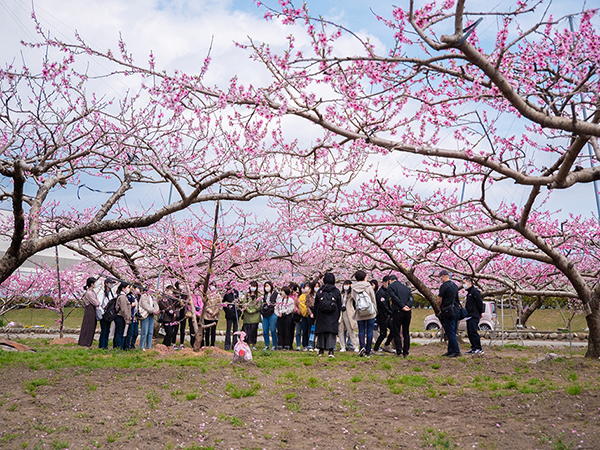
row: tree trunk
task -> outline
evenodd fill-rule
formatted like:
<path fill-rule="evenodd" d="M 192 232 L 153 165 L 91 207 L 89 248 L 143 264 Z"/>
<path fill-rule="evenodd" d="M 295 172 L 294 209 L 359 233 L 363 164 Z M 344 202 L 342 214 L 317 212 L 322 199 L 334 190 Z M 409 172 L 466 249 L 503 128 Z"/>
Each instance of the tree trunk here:
<path fill-rule="evenodd" d="M 588 358 L 600 358 L 600 311 L 598 294 L 596 293 L 590 303 L 591 314 L 586 316 L 586 321 L 589 329 L 588 340 L 588 348 L 585 357 Z"/>
<path fill-rule="evenodd" d="M 527 321 L 529 318 L 533 313 L 535 311 L 542 305 L 543 301 L 543 297 L 539 296 L 538 296 L 534 302 L 534 303 L 528 306 L 523 310 L 519 317 L 520 324 L 524 327 L 526 327 Z"/>

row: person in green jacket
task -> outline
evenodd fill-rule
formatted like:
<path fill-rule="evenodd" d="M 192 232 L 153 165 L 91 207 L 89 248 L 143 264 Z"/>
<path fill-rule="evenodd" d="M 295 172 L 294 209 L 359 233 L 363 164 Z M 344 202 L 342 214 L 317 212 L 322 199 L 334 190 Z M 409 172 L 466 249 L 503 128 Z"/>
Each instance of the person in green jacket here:
<path fill-rule="evenodd" d="M 251 281 L 248 292 L 246 295 L 242 305 L 243 313 L 242 317 L 243 321 L 242 331 L 246 332 L 246 341 L 252 348 L 252 350 L 256 350 L 255 346 L 257 341 L 258 324 L 261 320 L 261 315 L 260 311 L 262 300 L 258 291 L 258 283 L 255 281 Z"/>

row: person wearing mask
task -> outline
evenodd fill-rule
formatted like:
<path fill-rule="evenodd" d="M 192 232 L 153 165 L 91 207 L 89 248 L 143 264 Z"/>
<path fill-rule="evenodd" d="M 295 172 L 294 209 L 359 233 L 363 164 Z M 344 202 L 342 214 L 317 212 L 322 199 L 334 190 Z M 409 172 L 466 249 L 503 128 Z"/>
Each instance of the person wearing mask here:
<path fill-rule="evenodd" d="M 300 310 L 300 302 L 301 290 L 300 286 L 296 283 L 292 282 L 289 286 L 291 291 L 290 297 L 294 300 L 293 321 L 293 326 L 295 330 L 296 350 L 301 352 L 302 340 L 302 314 Z"/>
<path fill-rule="evenodd" d="M 265 346 L 265 350 L 268 350 L 272 339 L 272 349 L 276 350 L 278 345 L 277 324 L 277 316 L 275 313 L 275 307 L 279 294 L 274 288 L 273 284 L 270 280 L 264 283 L 264 294 L 262 298 L 261 311 L 263 327 L 263 335 Z"/>
<path fill-rule="evenodd" d="M 259 295 L 258 288 L 258 283 L 255 281 L 251 281 L 247 295 L 243 304 L 243 312 L 242 316 L 243 322 L 242 330 L 246 333 L 246 341 L 252 348 L 254 351 L 257 341 L 258 325 L 260 321 L 260 314 L 262 299 Z"/>
<path fill-rule="evenodd" d="M 223 298 L 223 308 L 225 312 L 226 324 L 226 333 L 224 346 L 225 350 L 231 350 L 237 342 L 237 335 L 233 335 L 233 343 L 232 340 L 232 334 L 238 331 L 239 321 L 238 323 L 239 315 L 238 309 L 239 297 L 239 291 L 233 288 L 232 287 L 229 281 L 226 286 L 226 292 Z"/>
<path fill-rule="evenodd" d="M 102 311 L 105 312 L 110 301 L 116 297 L 113 291 L 113 287 L 116 285 L 116 281 L 109 278 L 107 278 L 104 283 L 104 287 L 99 300 Z M 108 350 L 108 345 L 111 326 L 112 321 L 106 320 L 103 316 L 100 320 L 100 328 L 101 328 L 99 340 L 99 348 L 102 349 Z"/>
<path fill-rule="evenodd" d="M 178 298 L 174 297 L 174 287 L 170 285 L 165 288 L 165 293 L 159 301 L 159 308 L 163 316 L 163 324 L 165 331 L 165 337 L 162 344 L 168 347 L 172 345 L 175 350 L 175 343 L 177 338 L 178 324 L 177 317 L 179 316 L 180 302 Z"/>
<path fill-rule="evenodd" d="M 282 294 L 278 297 L 274 312 L 277 317 L 277 322 L 278 350 L 290 350 L 293 343 L 293 335 L 294 325 L 293 320 L 294 302 L 291 296 L 291 289 L 286 285 L 282 290 Z"/>
<path fill-rule="evenodd" d="M 474 285 L 471 277 L 465 277 L 464 279 L 465 287 L 467 292 L 466 299 L 465 308 L 467 312 L 467 333 L 472 348 L 466 353 L 471 354 L 483 354 L 480 337 L 478 331 L 479 322 L 484 311 L 484 306 L 481 293 Z"/>
<path fill-rule="evenodd" d="M 339 326 L 339 319 L 342 307 L 342 300 L 340 292 L 335 285 L 335 275 L 327 271 L 324 276 L 324 285 L 320 288 L 315 297 L 315 333 L 317 337 L 317 347 L 319 350 L 319 356 L 323 355 L 326 349 L 328 352 L 328 356 L 333 358 Z"/>
<path fill-rule="evenodd" d="M 137 314 L 139 310 L 139 302 L 140 290 L 138 285 L 134 285 L 130 292 L 127 294 L 127 298 L 131 306 L 131 317 L 130 321 L 128 325 L 127 332 L 124 345 L 124 350 L 135 349 L 135 344 L 137 340 L 139 333 L 139 324 Z"/>
<path fill-rule="evenodd" d="M 408 357 L 410 346 L 410 335 L 409 330 L 412 314 L 411 309 L 414 302 L 413 296 L 411 290 L 405 285 L 399 282 L 396 275 L 390 275 L 389 279 L 390 283 L 387 289 L 391 297 L 392 321 L 392 332 L 394 339 L 396 350 L 396 356 Z"/>
<path fill-rule="evenodd" d="M 441 356 L 450 357 L 460 357 L 461 354 L 456 335 L 457 329 L 457 320 L 456 305 L 460 306 L 458 295 L 458 286 L 450 280 L 450 273 L 444 269 L 438 272 L 442 282 L 438 296 L 438 306 L 440 310 L 440 317 L 448 342 L 447 352 Z"/>
<path fill-rule="evenodd" d="M 356 281 L 352 285 L 351 295 L 355 305 L 356 305 L 354 319 L 358 321 L 359 337 L 359 343 L 360 347 L 359 356 L 363 356 L 370 357 L 372 347 L 373 331 L 375 320 L 377 313 L 376 297 L 370 283 L 366 281 L 366 272 L 359 270 L 353 275 Z"/>
<path fill-rule="evenodd" d="M 79 338 L 78 345 L 81 346 L 91 347 L 94 338 L 96 326 L 96 309 L 100 304 L 97 298 L 97 295 L 94 289 L 97 281 L 97 279 L 93 277 L 89 277 L 86 281 L 85 292 L 83 296 L 84 313 Z"/>
<path fill-rule="evenodd" d="M 139 302 L 140 324 L 140 342 L 139 347 L 144 351 L 151 349 L 152 343 L 155 316 L 159 313 L 158 305 L 149 294 L 147 287 L 142 287 Z"/>
<path fill-rule="evenodd" d="M 392 316 L 390 302 L 391 298 L 387 290 L 389 282 L 389 276 L 385 275 L 382 280 L 382 285 L 379 289 L 375 290 L 378 286 L 377 280 L 372 280 L 371 283 L 376 293 L 377 307 L 377 315 L 376 319 L 379 329 L 379 336 L 373 347 L 373 353 L 381 354 L 380 348 L 387 336 L 387 338 L 383 348 L 391 352 L 391 350 L 389 346 L 393 338 L 393 334 L 391 332 L 391 318 Z"/>
<path fill-rule="evenodd" d="M 127 297 L 130 292 L 130 284 L 122 282 L 117 289 L 117 295 L 116 308 L 117 316 L 115 319 L 115 332 L 113 340 L 113 348 L 118 349 L 124 349 L 125 342 L 124 337 L 125 326 L 131 321 L 131 305 Z"/>
<path fill-rule="evenodd" d="M 314 284 L 307 282 L 302 287 L 302 293 L 299 299 L 299 309 L 302 316 L 301 324 L 302 328 L 302 346 L 304 351 L 312 351 L 313 349 L 309 342 L 310 333 L 312 326 L 314 323 L 314 315 L 313 311 L 314 307 Z"/>
<path fill-rule="evenodd" d="M 340 343 L 340 352 L 346 352 L 347 340 L 348 338 L 352 344 L 355 353 L 359 353 L 359 346 L 358 339 L 354 330 L 357 325 L 354 316 L 355 311 L 351 292 L 352 284 L 351 280 L 345 280 L 342 287 L 341 298 L 341 311 L 339 319 L 338 331 L 338 335 Z"/>
<path fill-rule="evenodd" d="M 221 301 L 214 285 L 210 285 L 208 295 L 207 293 L 206 311 L 204 317 L 204 326 L 214 324 L 214 326 L 208 327 L 203 329 L 203 334 L 204 340 L 203 345 L 207 347 L 214 347 L 216 339 L 216 329 L 221 309 Z"/>

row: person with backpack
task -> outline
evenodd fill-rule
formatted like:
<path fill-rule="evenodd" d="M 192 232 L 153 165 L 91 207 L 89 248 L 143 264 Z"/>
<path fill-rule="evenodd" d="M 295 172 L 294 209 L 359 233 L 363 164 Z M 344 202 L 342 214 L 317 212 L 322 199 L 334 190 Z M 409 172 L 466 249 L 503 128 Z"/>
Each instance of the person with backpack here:
<path fill-rule="evenodd" d="M 378 284 L 376 280 L 370 280 L 376 294 L 377 308 L 377 314 L 376 321 L 378 325 L 379 336 L 373 347 L 373 353 L 381 354 L 381 344 L 384 343 L 383 349 L 388 352 L 392 352 L 391 348 L 389 347 L 393 339 L 393 335 L 391 331 L 392 318 L 391 305 L 390 307 L 391 298 L 388 292 L 389 276 L 383 276 L 381 288 Z"/>
<path fill-rule="evenodd" d="M 408 357 L 410 346 L 410 335 L 409 330 L 412 314 L 411 309 L 413 305 L 414 301 L 412 293 L 409 287 L 399 282 L 396 275 L 390 275 L 389 279 L 390 283 L 387 290 L 391 297 L 392 321 L 392 336 L 393 334 L 396 350 L 396 356 Z"/>
<path fill-rule="evenodd" d="M 97 295 L 94 289 L 97 279 L 93 277 L 89 277 L 86 281 L 85 294 L 83 295 L 84 313 L 78 341 L 78 345 L 81 346 L 91 347 L 93 342 L 97 323 L 96 320 L 96 309 L 100 304 L 97 298 Z"/>
<path fill-rule="evenodd" d="M 268 350 L 272 339 L 272 350 L 276 350 L 278 345 L 277 324 L 277 316 L 274 312 L 279 294 L 274 288 L 272 281 L 265 281 L 263 288 L 264 293 L 262 299 L 261 310 L 263 329 L 263 337 L 265 346 L 265 350 Z"/>
<path fill-rule="evenodd" d="M 291 289 L 286 285 L 282 290 L 282 292 L 277 301 L 274 312 L 277 317 L 278 350 L 288 350 L 292 349 L 294 324 L 293 320 L 294 302 L 293 298 L 291 296 Z"/>
<path fill-rule="evenodd" d="M 130 285 L 122 281 L 117 290 L 116 309 L 117 315 L 115 319 L 115 332 L 113 340 L 113 348 L 123 350 L 124 346 L 124 333 L 126 324 L 130 322 L 131 318 L 131 305 L 127 297 L 130 291 Z"/>
<path fill-rule="evenodd" d="M 467 292 L 465 306 L 468 318 L 467 321 L 467 334 L 472 348 L 465 353 L 469 354 L 483 354 L 480 337 L 478 331 L 479 322 L 485 309 L 480 291 L 473 285 L 473 281 L 471 277 L 465 277 L 464 280 L 465 288 Z"/>
<path fill-rule="evenodd" d="M 340 352 L 345 352 L 347 347 L 347 341 L 349 338 L 355 353 L 359 353 L 359 348 L 358 339 L 354 330 L 357 326 L 356 321 L 354 318 L 355 309 L 352 297 L 352 280 L 345 280 L 343 284 L 341 295 L 341 309 L 338 328 L 338 335 L 341 347 Z"/>
<path fill-rule="evenodd" d="M 140 333 L 140 340 L 139 347 L 144 351 L 151 349 L 152 345 L 153 332 L 154 328 L 154 316 L 159 313 L 158 305 L 148 293 L 148 288 L 144 286 L 141 289 L 141 293 L 139 301 L 140 325 L 141 332 Z"/>
<path fill-rule="evenodd" d="M 108 345 L 111 325 L 116 315 L 116 296 L 113 291 L 113 288 L 116 283 L 114 279 L 107 278 L 104 283 L 104 287 L 99 300 L 102 313 L 102 316 L 100 320 L 100 328 L 101 328 L 99 340 L 99 348 L 101 349 L 108 350 Z"/>
<path fill-rule="evenodd" d="M 444 269 L 438 272 L 442 282 L 438 296 L 438 306 L 440 310 L 440 319 L 448 340 L 447 352 L 441 356 L 448 357 L 458 357 L 462 356 L 456 335 L 457 329 L 457 317 L 460 306 L 458 295 L 459 290 L 457 285 L 450 280 L 450 273 Z"/>
<path fill-rule="evenodd" d="M 238 339 L 237 335 L 233 334 L 233 344 L 232 341 L 232 333 L 238 332 L 239 320 L 239 312 L 237 307 L 239 300 L 239 291 L 231 287 L 231 282 L 228 282 L 226 286 L 226 292 L 223 298 L 223 308 L 225 313 L 226 323 L 226 332 L 224 346 L 224 350 L 231 350 L 233 345 L 234 347 Z"/>
<path fill-rule="evenodd" d="M 323 279 L 324 284 L 318 291 L 315 298 L 315 332 L 317 339 L 317 344 L 316 346 L 319 350 L 319 356 L 323 355 L 325 350 L 329 351 L 327 355 L 333 359 L 336 346 L 336 340 L 338 332 L 338 327 L 339 319 L 342 307 L 342 298 L 339 290 L 335 285 L 335 278 L 334 273 L 326 272 Z"/>
<path fill-rule="evenodd" d="M 374 324 L 377 313 L 376 297 L 371 284 L 366 279 L 366 272 L 359 270 L 353 275 L 356 281 L 352 286 L 351 294 L 355 304 L 355 310 L 354 319 L 357 320 L 359 332 L 358 334 L 360 349 L 359 356 L 363 356 L 370 357 L 372 346 Z"/>

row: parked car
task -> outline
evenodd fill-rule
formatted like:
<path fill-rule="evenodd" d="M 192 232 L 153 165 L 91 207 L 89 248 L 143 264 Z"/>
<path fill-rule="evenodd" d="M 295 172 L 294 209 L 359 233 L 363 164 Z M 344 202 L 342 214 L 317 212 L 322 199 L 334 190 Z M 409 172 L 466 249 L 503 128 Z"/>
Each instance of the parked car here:
<path fill-rule="evenodd" d="M 496 304 L 492 301 L 484 301 L 484 311 L 479 323 L 479 330 L 484 331 L 494 331 L 497 323 Z M 431 331 L 441 329 L 441 323 L 435 314 L 427 316 L 424 320 L 424 329 Z M 458 330 L 466 330 L 466 320 L 464 319 L 458 322 Z"/>

